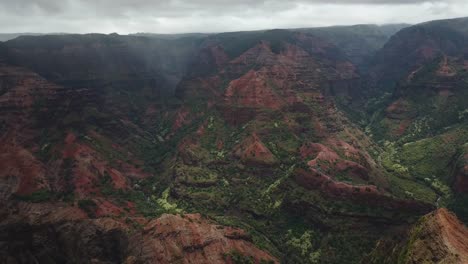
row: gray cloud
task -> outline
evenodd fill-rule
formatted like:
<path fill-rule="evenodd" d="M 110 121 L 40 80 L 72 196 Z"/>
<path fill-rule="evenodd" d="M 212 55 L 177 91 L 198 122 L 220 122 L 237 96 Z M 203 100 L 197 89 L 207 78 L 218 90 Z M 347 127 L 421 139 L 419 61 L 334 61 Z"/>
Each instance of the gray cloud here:
<path fill-rule="evenodd" d="M 408 22 L 415 23 L 427 20 L 468 15 L 468 4 L 466 0 L 311 0 L 265 0 L 261 1 L 245 0 L 119 0 L 0 0 L 0 32 L 17 32 L 21 31 L 36 32 L 117 32 L 121 33 L 136 32 L 210 32 L 275 28 L 318 26 L 339 24 Z"/>

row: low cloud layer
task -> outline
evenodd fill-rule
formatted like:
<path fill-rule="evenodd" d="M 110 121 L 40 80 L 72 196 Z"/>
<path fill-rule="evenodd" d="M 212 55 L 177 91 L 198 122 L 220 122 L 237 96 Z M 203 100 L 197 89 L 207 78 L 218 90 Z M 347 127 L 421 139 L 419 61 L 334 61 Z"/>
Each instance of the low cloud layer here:
<path fill-rule="evenodd" d="M 411 0 L 268 0 L 261 1 L 249 0 L 84 0 L 0 0 L 0 32 L 70 32 L 83 33 L 88 32 L 117 33 L 146 32 L 171 33 L 194 32 L 213 32 L 264 29 L 269 28 L 286 28 L 371 23 L 416 23 L 428 20 L 468 16 L 468 0 L 443 0 L 439 1 Z"/>

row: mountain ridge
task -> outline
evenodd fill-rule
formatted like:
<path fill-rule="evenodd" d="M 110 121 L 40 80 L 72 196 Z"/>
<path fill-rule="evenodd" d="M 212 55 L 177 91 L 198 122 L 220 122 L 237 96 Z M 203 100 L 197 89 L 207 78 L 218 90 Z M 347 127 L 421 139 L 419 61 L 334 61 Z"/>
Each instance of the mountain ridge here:
<path fill-rule="evenodd" d="M 448 207 L 465 221 L 467 131 L 463 111 L 466 87 L 464 45 L 450 45 L 460 39 L 440 30 L 425 29 L 415 43 L 408 32 L 419 31 L 420 24 L 398 31 L 374 56 L 375 50 L 364 48 L 361 67 L 352 60 L 348 52 L 328 39 L 308 33 L 283 30 L 226 33 L 169 39 L 101 34 L 23 37 L 0 44 L 0 149 L 0 204 L 5 208 L 0 225 L 2 241 L 17 241 L 10 247 L 0 247 L 0 256 L 22 263 L 29 260 L 56 261 L 92 260 L 100 263 L 187 262 L 246 263 L 374 263 L 404 255 L 403 263 L 419 260 L 428 245 L 440 245 L 440 239 L 454 240 L 446 233 L 439 235 L 445 227 L 453 227 L 452 235 L 465 239 L 463 226 L 443 207 Z M 417 62 L 394 74 L 390 65 L 411 62 L 413 57 L 399 56 L 409 50 L 418 50 L 427 43 L 441 51 L 441 56 L 424 57 L 425 53 L 416 53 Z M 463 262 L 452 253 L 466 254 L 459 246 L 454 249 L 441 245 L 436 258 Z M 410 241 L 392 239 L 402 233 L 414 238 Z M 448 40 L 441 45 L 431 41 L 439 35 Z M 357 123 L 352 110 L 367 118 Z M 384 254 L 388 247 L 394 250 L 391 257 Z M 394 60 L 383 65 L 381 56 Z M 383 83 L 388 80 L 395 84 L 387 89 Z M 412 67 L 423 67 L 416 74 Z M 95 245 L 93 250 L 83 244 Z"/>

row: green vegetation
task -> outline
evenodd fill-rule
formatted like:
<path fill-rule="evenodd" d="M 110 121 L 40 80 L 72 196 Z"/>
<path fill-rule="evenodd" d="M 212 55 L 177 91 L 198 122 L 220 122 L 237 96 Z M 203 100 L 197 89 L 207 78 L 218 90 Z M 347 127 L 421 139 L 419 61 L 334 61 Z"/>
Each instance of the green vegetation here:
<path fill-rule="evenodd" d="M 447 204 L 451 200 L 452 192 L 450 188 L 454 167 L 453 163 L 460 154 L 460 148 L 464 143 L 468 141 L 468 133 L 466 127 L 462 126 L 453 128 L 439 135 L 408 143 L 400 142 L 384 142 L 384 149 L 379 158 L 381 163 L 388 172 L 389 182 L 395 194 L 433 203 L 437 200 L 439 196 L 443 198 L 439 206 Z"/>
<path fill-rule="evenodd" d="M 140 183 L 135 185 L 138 190 L 127 190 L 115 189 L 112 183 L 112 179 L 107 172 L 100 180 L 100 191 L 108 198 L 114 199 L 114 201 L 118 204 L 124 205 L 127 200 L 134 203 L 137 211 L 146 217 L 152 217 L 150 218 L 158 217 L 164 213 L 170 213 L 174 214 L 182 212 L 182 210 L 178 208 L 176 204 L 173 204 L 168 201 L 170 188 L 166 188 L 159 198 L 158 196 L 160 192 L 159 188 L 155 188 L 157 182 L 150 180 L 141 181 Z M 140 186 L 154 186 L 142 191 Z"/>
<path fill-rule="evenodd" d="M 289 260 L 288 259 L 288 263 L 308 263 L 313 264 L 320 263 L 321 251 L 319 250 L 314 251 L 313 241 L 312 237 L 313 235 L 311 231 L 306 231 L 299 237 L 294 237 L 291 230 L 289 230 L 287 235 L 287 239 L 286 244 L 288 254 L 293 258 Z"/>
<path fill-rule="evenodd" d="M 448 203 L 447 208 L 454 212 L 457 216 L 464 224 L 468 226 L 468 206 L 467 208 L 468 200 L 468 194 L 456 194 L 450 202 Z"/>
<path fill-rule="evenodd" d="M 156 196 L 151 196 L 152 200 L 156 200 L 156 203 L 163 209 L 168 212 L 177 213 L 181 213 L 182 211 L 182 210 L 177 208 L 177 204 L 173 203 L 170 203 L 168 200 L 169 196 L 170 188 L 167 188 L 162 194 L 161 198 L 156 198 Z"/>
<path fill-rule="evenodd" d="M 400 158 L 405 166 L 411 166 L 410 171 L 413 176 L 422 179 L 429 177 L 437 177 L 443 180 L 447 180 L 450 175 L 450 169 L 449 165 L 457 153 L 457 149 L 467 141 L 468 141 L 468 131 L 465 129 L 457 129 L 446 134 L 410 143 L 404 144 L 401 149 Z"/>
<path fill-rule="evenodd" d="M 85 199 L 83 200 L 79 200 L 78 203 L 79 208 L 86 212 L 86 213 L 89 217 L 94 218 L 96 215 L 97 204 L 92 200 L 90 199 Z"/>
<path fill-rule="evenodd" d="M 223 255 L 223 257 L 225 260 L 229 260 L 234 264 L 252 264 L 256 263 L 255 259 L 251 256 L 246 256 L 235 250 L 228 252 Z M 259 263 L 262 264 L 272 264 L 275 262 L 271 261 L 268 261 L 264 259 L 261 259 Z"/>
<path fill-rule="evenodd" d="M 53 148 L 56 146 L 61 146 L 64 135 L 64 131 L 60 131 L 53 128 L 45 128 L 40 130 L 41 132 L 37 140 L 40 147 L 39 151 L 35 153 L 36 157 L 40 160 L 44 162 L 51 160 L 56 158 L 58 154 L 54 152 Z"/>
<path fill-rule="evenodd" d="M 48 190 L 43 189 L 34 192 L 28 195 L 14 195 L 14 198 L 23 201 L 35 203 L 39 203 L 52 201 L 56 196 L 56 194 Z"/>
<path fill-rule="evenodd" d="M 285 81 L 298 81 L 297 88 L 307 82 L 317 82 L 311 88 L 296 92 L 299 103 L 277 110 L 231 106 L 229 113 L 224 112 L 222 100 L 216 101 L 234 78 L 251 69 L 272 66 L 255 63 L 234 69 L 224 69 L 210 77 L 219 78 L 219 86 L 208 101 L 204 87 L 195 82 L 196 98 L 186 97 L 183 103 L 173 98 L 169 103 L 156 87 L 165 86 L 187 72 L 185 81 L 212 73 L 219 68 L 179 69 L 168 58 L 163 65 L 146 65 L 154 58 L 145 58 L 143 76 L 138 71 L 118 76 L 104 72 L 97 93 L 111 103 L 105 110 L 95 103 L 84 103 L 82 107 L 74 107 L 72 99 L 64 103 L 70 110 L 52 115 L 45 110 L 47 101 L 35 100 L 35 125 L 54 124 L 54 129 L 43 129 L 38 140 L 40 147 L 36 154 L 44 164 L 51 164 L 61 152 L 65 133 L 72 130 L 81 143 L 91 147 L 106 164 L 100 167 L 115 167 L 137 160 L 143 170 L 153 174 L 149 178 L 126 177 L 129 189 L 116 189 L 109 171 L 96 170 L 98 189 L 89 199 L 77 200 L 77 205 L 91 217 L 96 217 L 97 202 L 104 198 L 129 212 L 128 202 L 134 202 L 137 214 L 154 219 L 162 214 L 198 213 L 221 224 L 239 227 L 247 231 L 255 245 L 272 253 L 284 263 L 359 263 L 365 252 L 370 252 L 377 240 L 391 231 L 386 230 L 388 223 L 410 223 L 418 213 L 373 203 L 373 197 L 348 196 L 341 190 L 361 191 L 357 186 L 330 186 L 331 181 L 318 184 L 300 183 L 299 169 L 310 170 L 298 151 L 304 143 L 313 142 L 331 145 L 334 139 L 343 139 L 364 152 L 351 159 L 369 169 L 370 180 L 354 179 L 346 168 L 336 173 L 333 169 L 338 162 L 321 161 L 317 168 L 339 181 L 354 184 L 375 184 L 384 195 L 381 200 L 396 198 L 412 199 L 449 207 L 467 222 L 466 197 L 452 193 L 454 158 L 460 155 L 459 147 L 468 141 L 466 92 L 456 91 L 455 96 L 439 96 L 439 86 L 426 89 L 436 80 L 434 75 L 441 58 L 437 58 L 415 74 L 413 82 L 402 80 L 394 93 L 385 93 L 368 100 L 365 109 L 354 109 L 352 96 L 344 95 L 317 99 L 313 94 L 320 90 L 326 95 L 325 89 L 336 75 L 336 64 L 341 64 L 345 58 L 335 47 L 311 38 L 311 42 L 287 30 L 268 31 L 226 33 L 208 36 L 206 42 L 220 44 L 231 60 L 263 42 L 268 43 L 273 53 L 280 54 L 290 42 L 312 54 L 313 63 L 297 70 L 271 73 L 286 76 Z M 73 159 L 64 159 L 59 171 L 65 182 L 65 195 L 43 190 L 16 199 L 33 202 L 46 202 L 51 200 L 74 201 Z M 254 132 L 273 155 L 274 166 L 240 159 L 238 149 Z M 254 263 L 253 258 L 234 251 L 225 255 L 234 263 Z M 233 125 L 226 121 L 225 114 L 240 115 L 245 124 Z M 327 36 L 336 41 L 342 37 L 347 41 L 357 40 L 339 30 Z M 382 145 L 378 146 L 372 142 L 350 121 L 357 122 Z M 57 51 L 79 36 L 58 37 Z M 279 97 L 286 95 L 273 79 L 267 83 Z M 125 44 L 113 37 L 102 39 L 102 45 Z M 452 90 L 466 88 L 466 80 L 457 80 Z M 142 228 L 123 213 L 120 217 L 137 229 Z M 401 103 L 394 112 L 385 109 L 397 100 Z M 339 41 L 347 52 L 354 52 L 353 45 Z M 374 49 L 381 41 L 375 40 L 363 43 Z M 367 34 L 367 26 L 352 28 L 361 34 Z M 346 149 L 335 150 L 342 159 L 346 156 Z M 84 35 L 87 44 L 94 43 L 95 39 Z M 168 78 L 159 76 L 159 70 L 168 73 Z M 374 164 L 365 151 L 377 158 Z M 334 103 L 342 110 L 335 114 Z M 341 112 L 347 112 L 349 119 L 344 118 Z M 133 82 L 119 78 L 135 78 Z M 414 233 L 410 238 L 410 246 L 414 241 Z M 401 256 L 406 259 L 408 249 Z M 62 78 L 60 69 L 55 73 Z M 370 187 L 365 193 L 373 194 Z M 264 146 L 257 146 L 260 152 Z"/>
<path fill-rule="evenodd" d="M 413 248 L 417 242 L 417 240 L 421 237 L 424 226 L 427 221 L 427 217 L 423 217 L 414 224 L 412 229 L 410 232 L 409 238 L 407 240 L 405 246 L 400 252 L 399 256 L 398 257 L 398 263 L 407 263 L 408 260 L 412 252 Z"/>

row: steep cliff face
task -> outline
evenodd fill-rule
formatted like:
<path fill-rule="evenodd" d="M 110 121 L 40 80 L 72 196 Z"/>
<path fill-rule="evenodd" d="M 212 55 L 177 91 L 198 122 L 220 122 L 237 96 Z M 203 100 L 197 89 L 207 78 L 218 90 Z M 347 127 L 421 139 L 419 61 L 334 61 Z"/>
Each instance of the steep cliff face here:
<path fill-rule="evenodd" d="M 11 45 L 5 51 L 0 69 L 1 144 L 0 205 L 7 210 L 2 212 L 2 237 L 1 258 L 20 263 L 47 262 L 145 263 L 150 262 L 172 263 L 177 260 L 186 263 L 230 263 L 236 261 L 277 262 L 276 258 L 255 246 L 250 237 L 241 229 L 222 226 L 196 215 L 179 216 L 165 215 L 151 223 L 149 217 L 158 218 L 164 213 L 179 213 L 183 210 L 174 206 L 168 199 L 168 193 L 162 193 L 167 184 L 165 176 L 155 177 L 155 170 L 164 173 L 165 167 L 148 164 L 159 164 L 165 159 L 164 154 L 170 152 L 171 135 L 165 122 L 175 116 L 181 120 L 172 125 L 174 131 L 184 124 L 182 110 L 162 112 L 160 107 L 145 104 L 135 106 L 147 120 L 139 122 L 127 113 L 128 105 L 119 105 L 119 88 L 123 81 L 131 88 L 139 88 L 142 75 L 156 75 L 145 71 L 147 65 L 139 68 L 139 57 L 128 53 L 128 47 L 100 43 L 92 35 L 89 42 L 65 38 L 66 45 L 55 39 L 45 39 L 44 49 L 33 49 L 27 39 Z M 123 55 L 122 62 L 116 62 L 115 68 L 103 66 L 113 55 Z M 55 64 L 42 64 L 38 61 L 49 53 L 56 57 Z M 154 89 L 169 89 L 155 82 Z M 103 89 L 103 83 L 112 83 L 109 87 Z M 98 53 L 108 54 L 102 57 L 94 57 Z M 134 96 L 145 96 L 134 90 Z M 42 75 L 29 70 L 36 68 Z M 68 60 L 76 55 L 77 60 Z M 158 123 L 153 124 L 155 115 Z"/>
<path fill-rule="evenodd" d="M 468 230 L 456 217 L 456 216 L 445 209 L 438 209 L 438 210 L 423 217 L 408 230 L 407 233 L 398 238 L 402 242 L 393 243 L 388 240 L 380 241 L 374 251 L 366 261 L 366 263 L 467 263 L 468 251 Z"/>
<path fill-rule="evenodd" d="M 392 187 L 385 170 L 369 153 L 379 148 L 334 105 L 337 96 L 350 96 L 359 77 L 356 67 L 331 44 L 310 35 L 275 30 L 266 32 L 221 34 L 206 41 L 198 58 L 206 59 L 194 61 L 194 70 L 178 85 L 176 93 L 183 101 L 188 114 L 184 116 L 184 140 L 180 142 L 173 174 L 176 180 L 170 191 L 172 197 L 184 201 L 196 210 L 206 210 L 234 221 L 251 218 L 253 223 L 266 225 L 257 229 L 264 233 L 272 233 L 275 225 L 281 223 L 285 217 L 302 218 L 306 223 L 304 228 L 309 225 L 320 227 L 313 230 L 319 238 L 328 230 L 331 240 L 316 239 L 320 246 L 311 248 L 309 254 L 319 250 L 331 262 L 354 258 L 356 253 L 372 245 L 383 225 L 388 225 L 388 231 L 432 210 L 434 206 L 405 196 L 403 190 Z M 276 246 L 284 242 L 285 233 L 276 235 L 255 234 L 255 240 L 264 241 L 272 251 L 283 251 Z M 341 228 L 352 227 L 367 234 L 365 239 L 344 249 L 333 244 L 341 239 L 346 240 L 357 234 L 349 229 L 343 233 Z M 234 46 L 231 41 L 243 44 Z"/>
<path fill-rule="evenodd" d="M 384 88 L 390 88 L 397 82 L 404 78 L 423 65 L 442 55 L 453 57 L 461 57 L 466 51 L 467 32 L 466 28 L 467 18 L 454 19 L 428 22 L 412 26 L 404 29 L 392 36 L 384 48 L 379 51 L 374 59 L 374 66 L 372 70 L 379 84 L 379 89 Z M 401 54 L 407 54 L 402 57 Z"/>
<path fill-rule="evenodd" d="M 174 40 L 167 40 L 155 38 L 138 36 L 122 36 L 115 34 L 106 35 L 98 34 L 88 34 L 84 35 L 70 35 L 24 36 L 5 42 L 5 46 L 10 49 L 9 58 L 12 62 L 27 66 L 48 79 L 59 82 L 92 80 L 103 81 L 121 81 L 135 79 L 135 81 L 142 81 L 146 79 L 162 77 L 167 79 L 180 78 L 184 72 L 187 62 L 197 44 L 196 38 L 182 38 Z"/>
<path fill-rule="evenodd" d="M 178 93 L 181 98 L 184 94 L 193 95 L 186 81 L 193 82 L 194 77 L 217 75 L 225 85 L 247 73 L 251 70 L 257 73 L 262 73 L 272 79 L 277 78 L 280 83 L 273 83 L 280 86 L 278 92 L 285 90 L 284 83 L 289 79 L 290 85 L 301 86 L 296 88 L 304 90 L 315 90 L 319 82 L 336 81 L 344 79 L 352 80 L 359 77 L 354 66 L 348 62 L 339 50 L 334 46 L 318 38 L 309 35 L 281 30 L 274 30 L 261 33 L 251 32 L 227 33 L 214 36 L 205 41 L 202 45 L 202 51 L 190 68 L 188 79 L 179 86 Z M 318 82 L 312 83 L 298 82 L 304 77 Z M 200 59 L 204 56 L 208 59 Z"/>
<path fill-rule="evenodd" d="M 313 28 L 295 29 L 295 31 L 309 33 L 319 37 L 337 46 L 350 60 L 354 64 L 358 66 L 361 70 L 365 70 L 368 66 L 369 61 L 375 53 L 383 47 L 393 34 L 409 26 L 408 24 L 391 24 L 381 25 L 361 24 L 363 25 L 341 26 L 337 26 Z"/>
<path fill-rule="evenodd" d="M 99 111 L 97 105 L 102 102 L 93 92 L 86 89 L 73 89 L 55 84 L 24 68 L 2 63 L 0 70 L 1 95 L 0 102 L 2 128 L 0 164 L 0 207 L 4 209 L 1 214 L 1 237 L 0 258 L 13 263 L 49 262 L 140 263 L 152 262 L 171 263 L 178 261 L 185 263 L 229 263 L 236 260 L 277 263 L 277 259 L 256 247 L 249 236 L 241 229 L 220 226 L 197 215 L 178 216 L 166 215 L 153 221 L 142 217 L 154 206 L 144 194 L 136 191 L 146 187 L 141 182 L 152 181 L 153 174 L 142 169 L 143 162 L 137 152 L 131 153 L 137 143 L 127 141 L 127 135 L 142 137 L 137 142 L 144 142 L 145 135 L 131 122 L 123 120 L 109 124 L 112 118 L 120 118 L 117 114 L 110 115 L 103 110 Z M 151 214 L 158 216 L 162 213 L 154 209 Z"/>
<path fill-rule="evenodd" d="M 368 129 L 372 134 L 373 138 L 381 142 L 385 149 L 381 156 L 383 166 L 399 178 L 395 180 L 411 195 L 423 197 L 426 201 L 438 201 L 438 205 L 450 205 L 457 213 L 461 219 L 466 219 L 466 212 L 462 208 L 464 193 L 463 160 L 464 146 L 468 139 L 466 113 L 468 95 L 466 59 L 468 38 L 467 32 L 468 22 L 466 18 L 427 22 L 406 28 L 394 35 L 375 57 L 374 65 L 370 73 L 375 82 L 374 88 L 378 95 L 368 102 L 368 111 L 372 115 Z M 409 187 L 407 179 L 419 181 L 419 188 Z"/>
<path fill-rule="evenodd" d="M 465 115 L 467 94 L 467 70 L 465 65 L 466 61 L 463 57 L 450 57 L 444 54 L 433 59 L 407 74 L 399 83 L 396 87 L 392 97 L 384 112 L 381 120 L 374 120 L 379 123 L 374 127 L 386 131 L 387 135 L 378 135 L 389 137 L 399 137 L 404 136 L 412 138 L 418 138 L 429 135 L 441 130 L 442 128 L 461 123 L 466 123 Z M 424 125 L 424 129 L 420 128 Z"/>
<path fill-rule="evenodd" d="M 244 231 L 237 228 L 225 227 L 211 223 L 197 214 L 191 214 L 179 216 L 164 214 L 160 218 L 151 221 L 146 224 L 143 229 L 142 236 L 132 238 L 131 243 L 135 246 L 129 250 L 143 257 L 129 258 L 147 262 L 152 262 L 171 263 L 182 260 L 182 263 L 227 263 L 239 261 L 251 261 L 255 263 L 278 263 L 280 262 L 269 254 L 255 247 L 251 242 L 251 237 Z"/>
<path fill-rule="evenodd" d="M 27 36 L 20 37 L 3 43 L 8 50 L 8 60 L 10 64 L 14 64 L 29 68 L 48 80 L 70 89 L 87 89 L 102 97 L 101 105 L 110 111 L 118 112 L 135 122 L 144 122 L 148 119 L 158 115 L 161 105 L 168 102 L 173 94 L 176 85 L 185 73 L 188 62 L 197 48 L 199 40 L 191 37 L 169 40 L 139 36 L 120 36 L 116 34 L 107 35 L 97 34 L 85 35 Z M 147 115 L 150 109 L 159 111 Z"/>
<path fill-rule="evenodd" d="M 277 259 L 254 246 L 249 235 L 241 229 L 217 225 L 197 214 L 177 215 L 165 214 L 156 219 L 150 219 L 129 217 L 120 219 L 101 217 L 97 219 L 87 219 L 86 213 L 80 209 L 63 204 L 53 205 L 49 204 L 35 205 L 20 203 L 13 207 L 2 213 L 9 218 L 0 222 L 0 240 L 4 246 L 0 247 L 0 257 L 4 260 L 15 263 L 45 262 L 49 263 L 68 262 L 105 263 L 228 263 L 239 261 L 251 261 L 255 263 L 278 263 Z"/>
<path fill-rule="evenodd" d="M 149 176 L 129 163 L 138 163 L 131 151 L 114 158 L 109 158 L 107 151 L 117 151 L 120 147 L 117 139 L 112 145 L 110 138 L 115 139 L 121 136 L 116 128 L 110 137 L 106 132 L 106 124 L 111 119 L 99 110 L 100 97 L 89 89 L 71 89 L 50 82 L 36 74 L 24 68 L 4 64 L 0 68 L 0 76 L 2 91 L 0 102 L 2 129 L 3 133 L 0 139 L 2 143 L 2 172 L 2 196 L 9 199 L 11 195 L 23 197 L 38 194 L 46 195 L 52 193 L 82 197 L 100 191 L 95 189 L 101 178 L 106 176 L 111 178 L 115 188 L 120 189 L 128 188 L 128 178 L 139 179 Z M 104 136 L 94 130 L 92 126 L 102 126 L 101 130 Z M 124 129 L 125 125 L 121 123 L 120 130 Z"/>

